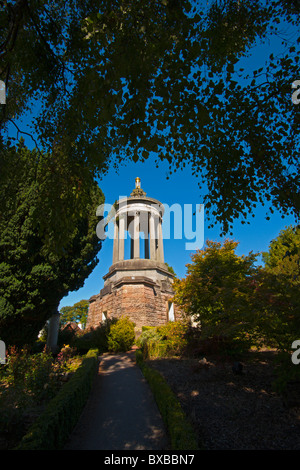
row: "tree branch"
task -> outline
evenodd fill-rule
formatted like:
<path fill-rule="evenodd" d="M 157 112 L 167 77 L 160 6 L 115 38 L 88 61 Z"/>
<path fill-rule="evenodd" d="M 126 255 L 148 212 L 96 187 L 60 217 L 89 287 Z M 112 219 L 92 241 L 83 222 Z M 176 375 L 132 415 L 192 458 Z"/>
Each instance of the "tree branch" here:
<path fill-rule="evenodd" d="M 29 136 L 33 141 L 35 145 L 38 152 L 42 155 L 40 150 L 39 149 L 38 144 L 34 137 L 29 133 L 21 130 L 18 126 L 12 119 L 8 118 L 7 117 L 7 121 L 11 122 L 15 127 L 17 130 L 17 140 L 20 132 L 20 134 L 23 134 Z"/>
<path fill-rule="evenodd" d="M 11 21 L 12 25 L 8 33 L 6 40 L 1 44 L 0 49 L 0 55 L 3 56 L 12 50 L 15 44 L 18 35 L 20 24 L 22 20 L 24 15 L 24 11 L 25 11 L 28 5 L 27 0 L 19 0 L 17 4 L 12 8 L 9 4 L 7 7 L 10 13 Z M 11 43 L 8 48 L 7 46 Z"/>

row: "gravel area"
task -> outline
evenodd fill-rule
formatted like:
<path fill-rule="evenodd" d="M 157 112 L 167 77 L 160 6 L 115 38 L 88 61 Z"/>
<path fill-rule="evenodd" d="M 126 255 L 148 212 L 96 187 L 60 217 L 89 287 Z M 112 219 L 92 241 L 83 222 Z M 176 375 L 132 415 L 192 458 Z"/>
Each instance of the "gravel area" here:
<path fill-rule="evenodd" d="M 279 395 L 274 392 L 272 388 L 273 375 L 272 360 L 272 352 L 255 352 L 243 363 L 243 373 L 239 375 L 234 373 L 232 367 L 234 363 L 222 361 L 208 357 L 203 360 L 178 358 L 166 359 L 157 359 L 149 361 L 149 365 L 157 369 L 165 378 L 177 396 L 184 410 L 191 420 L 199 437 L 199 441 L 203 443 L 205 449 L 210 450 L 300 450 L 300 407 L 287 408 Z"/>

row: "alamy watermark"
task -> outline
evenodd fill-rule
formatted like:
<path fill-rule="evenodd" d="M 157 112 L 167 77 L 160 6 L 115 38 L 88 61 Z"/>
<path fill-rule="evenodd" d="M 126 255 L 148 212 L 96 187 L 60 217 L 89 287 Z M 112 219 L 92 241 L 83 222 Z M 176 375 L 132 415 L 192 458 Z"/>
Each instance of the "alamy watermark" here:
<path fill-rule="evenodd" d="M 298 104 L 300 103 L 300 80 L 295 80 L 292 84 L 292 88 L 297 90 L 292 93 L 292 102 L 297 105 Z M 0 104 L 6 104 L 6 86 L 4 81 L 0 80 Z"/>
<path fill-rule="evenodd" d="M 6 104 L 6 88 L 5 81 L 4 83 L 1 79 L 0 82 L 0 104 Z"/>
<path fill-rule="evenodd" d="M 6 346 L 4 342 L 5 341 L 0 340 L 0 364 L 5 364 L 6 362 Z"/>
<path fill-rule="evenodd" d="M 200 249 L 204 244 L 204 204 L 183 204 L 175 203 L 170 206 L 167 204 L 163 204 L 164 210 L 162 227 L 164 240 L 173 239 L 183 239 L 187 240 L 185 244 L 185 250 L 191 250 Z M 114 239 L 115 235 L 114 228 L 114 222 L 117 212 L 115 206 L 111 204 L 106 203 L 99 206 L 96 213 L 102 218 L 97 225 L 96 232 L 99 239 L 103 240 L 107 238 Z M 136 209 L 122 212 L 125 219 L 125 224 L 124 239 L 127 239 L 129 233 L 133 232 L 134 226 L 134 222 L 133 218 Z M 140 233 L 142 238 L 149 232 L 148 219 L 141 215 L 140 220 Z M 160 204 L 148 204 L 144 213 L 148 213 L 158 214 L 161 210 Z M 122 200 L 122 206 L 126 207 L 127 198 L 125 196 Z M 159 237 L 158 233 L 156 231 L 156 237 Z"/>
<path fill-rule="evenodd" d="M 298 365 L 300 362 L 300 340 L 295 340 L 292 344 L 292 349 L 296 349 L 296 350 L 292 355 L 291 359 L 293 364 Z"/>

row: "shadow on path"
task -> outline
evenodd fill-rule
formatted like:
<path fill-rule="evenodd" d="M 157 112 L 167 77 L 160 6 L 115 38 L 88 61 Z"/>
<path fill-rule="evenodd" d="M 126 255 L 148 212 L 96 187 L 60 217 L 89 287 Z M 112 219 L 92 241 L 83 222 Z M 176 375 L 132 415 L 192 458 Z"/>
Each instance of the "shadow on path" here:
<path fill-rule="evenodd" d="M 168 441 L 164 425 L 160 414 L 148 384 L 135 362 L 134 350 L 124 354 L 104 354 L 101 358 L 99 370 L 94 382 L 89 398 L 81 416 L 66 445 L 64 450 L 162 450 L 168 448 Z"/>

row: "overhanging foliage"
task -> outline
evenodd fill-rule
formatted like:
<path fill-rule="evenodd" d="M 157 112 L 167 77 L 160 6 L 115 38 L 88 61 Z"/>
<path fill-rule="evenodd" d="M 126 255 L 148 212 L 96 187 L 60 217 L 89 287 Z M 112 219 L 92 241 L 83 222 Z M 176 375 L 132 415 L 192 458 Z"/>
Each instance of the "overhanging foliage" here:
<path fill-rule="evenodd" d="M 7 3 L 0 16 L 2 64 L 0 78 L 7 83 L 7 105 L 3 108 L 2 125 L 6 126 L 18 116 L 26 114 L 31 104 L 38 102 L 41 109 L 34 123 L 38 144 L 48 150 L 59 143 L 63 153 L 70 156 L 74 162 L 82 162 L 94 174 L 102 174 L 112 163 L 117 164 L 129 159 L 142 160 L 155 153 L 158 162 L 167 158 L 170 164 L 170 172 L 191 164 L 195 177 L 199 177 L 200 194 L 213 222 L 220 222 L 224 232 L 228 231 L 236 217 L 247 218 L 258 203 L 266 203 L 271 209 L 299 215 L 300 202 L 299 187 L 299 107 L 291 102 L 292 84 L 299 76 L 299 3 L 282 0 L 223 0 L 207 2 L 164 0 L 100 0 L 72 2 L 31 0 L 16 0 Z"/>

